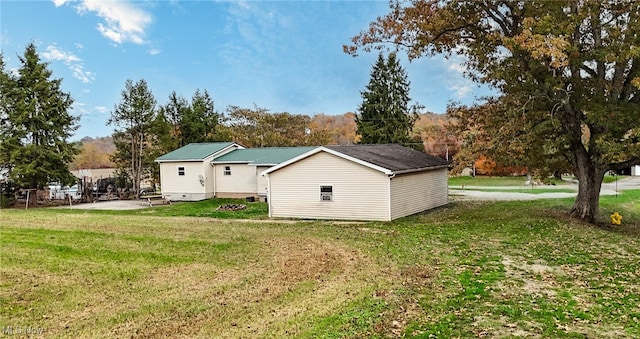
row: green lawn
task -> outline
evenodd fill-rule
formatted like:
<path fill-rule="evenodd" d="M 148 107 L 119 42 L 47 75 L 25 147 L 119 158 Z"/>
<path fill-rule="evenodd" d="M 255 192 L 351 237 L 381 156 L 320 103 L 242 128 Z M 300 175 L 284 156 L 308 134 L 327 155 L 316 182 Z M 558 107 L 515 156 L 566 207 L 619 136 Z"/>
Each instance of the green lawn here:
<path fill-rule="evenodd" d="M 255 220 L 209 219 L 211 205 L 180 204 L 135 212 L 111 213 L 46 209 L 0 211 L 0 323 L 2 327 L 41 329 L 46 337 L 265 337 L 350 338 L 411 336 L 426 337 L 558 337 L 631 338 L 640 336 L 640 191 L 627 191 L 616 197 L 602 197 L 602 225 L 586 225 L 567 218 L 564 213 L 571 205 L 572 199 L 517 202 L 458 202 L 430 212 L 389 223 L 337 223 L 320 221 L 266 222 L 256 211 Z M 614 227 L 604 223 L 614 209 L 623 215 L 623 225 Z"/>
<path fill-rule="evenodd" d="M 527 181 L 526 177 L 519 176 L 515 177 L 498 177 L 478 176 L 474 177 L 468 176 L 462 176 L 458 177 L 449 177 L 448 182 L 449 186 L 524 186 L 525 182 Z"/>
<path fill-rule="evenodd" d="M 219 199 L 214 199 L 192 202 L 174 202 L 170 205 L 155 205 L 150 208 L 131 210 L 121 210 L 117 211 L 111 210 L 82 210 L 64 209 L 60 210 L 56 209 L 39 210 L 40 213 L 73 214 L 81 213 L 86 214 L 111 215 L 139 215 L 168 217 L 179 216 L 218 218 L 221 219 L 268 219 L 268 207 L 267 203 L 259 202 L 247 202 L 243 199 Z M 246 206 L 244 210 L 233 211 L 217 210 L 222 205 L 227 205 L 229 204 L 241 204 Z"/>
<path fill-rule="evenodd" d="M 462 176 L 460 177 L 449 177 L 448 182 L 449 186 L 525 186 L 527 178 L 523 176 L 504 177 L 482 176 L 473 177 L 469 176 Z M 606 175 L 603 179 L 604 184 L 614 182 L 617 180 L 625 178 L 627 176 L 612 176 Z M 551 185 L 560 185 L 567 184 L 567 182 L 555 179 L 551 179 Z M 547 185 L 537 187 L 549 187 Z"/>
<path fill-rule="evenodd" d="M 523 193 L 533 194 L 552 193 L 577 193 L 577 189 L 565 188 L 547 188 L 547 186 L 542 186 L 542 188 L 537 187 L 531 188 L 516 188 L 518 187 L 501 189 L 499 188 L 491 188 L 492 186 L 486 186 L 490 188 L 476 188 L 471 189 L 467 188 L 463 188 L 463 190 L 476 190 L 484 192 L 500 192 Z"/>

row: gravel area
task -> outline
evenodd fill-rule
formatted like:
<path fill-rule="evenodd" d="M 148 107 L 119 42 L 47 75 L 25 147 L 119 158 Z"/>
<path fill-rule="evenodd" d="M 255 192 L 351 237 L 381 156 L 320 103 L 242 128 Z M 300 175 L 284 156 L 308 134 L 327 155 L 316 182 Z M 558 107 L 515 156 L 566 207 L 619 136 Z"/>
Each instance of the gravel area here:
<path fill-rule="evenodd" d="M 77 209 L 90 210 L 130 210 L 141 209 L 149 207 L 149 203 L 145 201 L 139 200 L 113 200 L 109 201 L 99 201 L 92 203 L 83 203 L 75 204 L 71 206 L 60 206 L 55 208 Z"/>

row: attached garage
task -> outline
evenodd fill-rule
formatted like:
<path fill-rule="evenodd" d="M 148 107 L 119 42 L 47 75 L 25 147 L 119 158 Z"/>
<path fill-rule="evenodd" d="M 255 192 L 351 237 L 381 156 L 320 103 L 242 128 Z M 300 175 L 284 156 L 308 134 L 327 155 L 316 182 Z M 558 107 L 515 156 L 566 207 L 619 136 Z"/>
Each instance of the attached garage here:
<path fill-rule="evenodd" d="M 325 146 L 316 148 L 297 157 L 273 167 L 263 172 L 268 178 L 269 217 L 288 218 L 353 220 L 388 221 L 431 209 L 448 203 L 447 180 L 447 161 L 399 145 L 376 145 Z"/>

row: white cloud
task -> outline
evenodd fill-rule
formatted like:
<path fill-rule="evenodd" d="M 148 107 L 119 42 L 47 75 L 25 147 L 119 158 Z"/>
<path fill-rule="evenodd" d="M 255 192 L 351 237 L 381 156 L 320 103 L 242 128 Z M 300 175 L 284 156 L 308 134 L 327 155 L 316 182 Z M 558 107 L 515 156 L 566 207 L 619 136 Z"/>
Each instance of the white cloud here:
<path fill-rule="evenodd" d="M 52 0 L 52 1 L 56 7 L 62 6 L 63 5 L 67 2 L 69 1 L 65 0 Z"/>
<path fill-rule="evenodd" d="M 447 77 L 447 88 L 451 91 L 458 100 L 464 99 L 473 92 L 475 85 L 472 81 L 464 76 L 464 75 L 467 70 L 464 64 L 467 59 L 459 55 L 455 55 L 442 60 L 447 70 L 446 79 Z"/>
<path fill-rule="evenodd" d="M 84 70 L 84 66 L 82 60 L 71 52 L 65 51 L 54 45 L 50 45 L 46 47 L 45 52 L 43 52 L 43 57 L 48 60 L 62 61 L 71 71 L 73 76 L 79 80 L 84 83 L 89 83 L 95 79 L 95 73 L 88 71 Z"/>
<path fill-rule="evenodd" d="M 45 51 L 43 54 L 44 57 L 49 60 L 53 60 L 64 61 L 65 64 L 69 64 L 75 62 L 79 62 L 82 60 L 70 52 L 63 51 L 54 45 L 49 45 L 51 46 L 47 46 Z"/>
<path fill-rule="evenodd" d="M 94 80 L 95 79 L 95 75 L 93 72 L 85 71 L 82 64 L 71 64 L 73 65 L 69 65 L 69 68 L 72 72 L 73 76 L 78 79 L 82 82 L 84 83 L 88 83 Z"/>
<path fill-rule="evenodd" d="M 448 87 L 449 89 L 454 91 L 455 95 L 458 99 L 462 99 L 465 98 L 468 94 L 472 92 L 473 88 L 474 87 L 472 83 L 465 83 L 461 82 L 459 83 L 453 84 Z"/>
<path fill-rule="evenodd" d="M 79 4 L 76 8 L 79 14 L 91 12 L 104 20 L 104 22 L 98 23 L 96 28 L 102 35 L 116 44 L 121 44 L 127 42 L 131 42 L 137 44 L 146 44 L 145 31 L 147 27 L 152 21 L 151 15 L 142 9 L 134 5 L 132 1 L 96 0 L 80 0 Z M 56 8 L 72 1 L 70 0 L 52 0 Z"/>
<path fill-rule="evenodd" d="M 100 113 L 104 113 L 109 112 L 109 109 L 105 106 L 97 106 L 93 108 Z"/>
<path fill-rule="evenodd" d="M 156 55 L 160 54 L 161 51 L 160 50 L 156 48 L 151 48 L 153 49 L 148 50 L 148 53 L 151 55 Z"/>

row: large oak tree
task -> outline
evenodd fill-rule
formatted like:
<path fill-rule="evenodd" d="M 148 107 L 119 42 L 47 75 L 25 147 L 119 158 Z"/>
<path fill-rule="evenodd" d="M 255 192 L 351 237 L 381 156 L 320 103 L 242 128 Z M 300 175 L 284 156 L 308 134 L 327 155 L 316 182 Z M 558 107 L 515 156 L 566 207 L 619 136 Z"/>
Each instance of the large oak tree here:
<path fill-rule="evenodd" d="M 393 45 L 405 48 L 410 58 L 440 54 L 447 56 L 457 54 L 466 57 L 467 75 L 475 81 L 491 85 L 501 94 L 486 104 L 497 106 L 496 111 L 478 107 L 466 110 L 470 115 L 468 119 L 480 130 L 494 131 L 488 135 L 504 144 L 520 136 L 526 136 L 528 144 L 538 145 L 530 156 L 547 155 L 551 159 L 563 158 L 579 180 L 579 191 L 571 212 L 572 216 L 593 222 L 597 216 L 601 184 L 606 171 L 621 169 L 640 162 L 640 1 L 594 1 L 584 0 L 558 1 L 415 0 L 406 2 L 392 2 L 389 13 L 373 22 L 368 29 L 353 38 L 353 45 L 344 47 L 347 52 L 356 55 L 359 48 L 370 49 Z M 492 115 L 489 119 L 473 119 L 478 112 Z M 524 138 L 515 143 L 523 145 Z M 531 165 L 542 163 L 534 160 Z M 525 143 L 524 154 L 528 151 Z"/>

